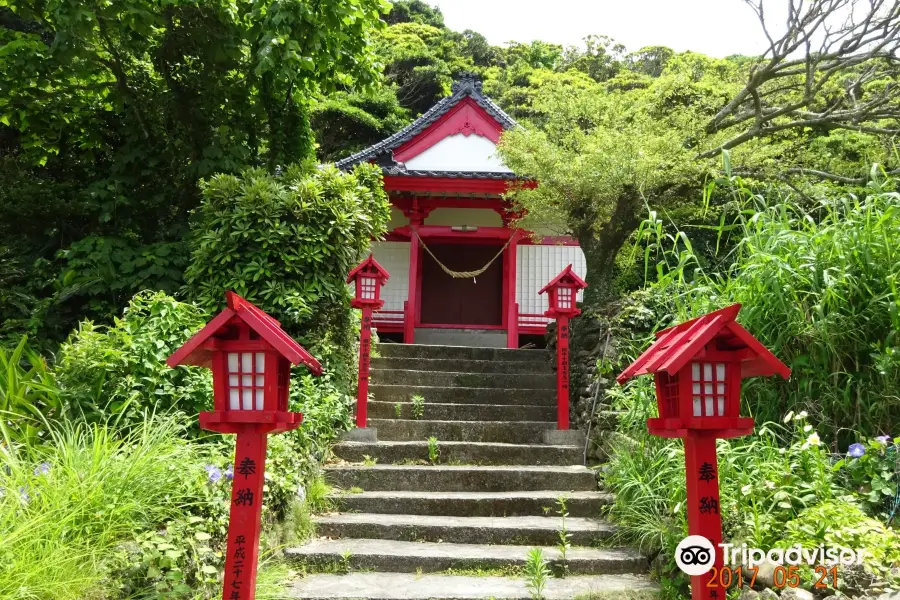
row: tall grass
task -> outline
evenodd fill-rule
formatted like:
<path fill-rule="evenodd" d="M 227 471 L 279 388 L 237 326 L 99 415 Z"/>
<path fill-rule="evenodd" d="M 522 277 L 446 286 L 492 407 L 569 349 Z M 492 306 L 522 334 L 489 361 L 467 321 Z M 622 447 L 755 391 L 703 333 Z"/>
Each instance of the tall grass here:
<path fill-rule="evenodd" d="M 50 430 L 47 443 L 38 447 L 5 443 L 0 452 L 0 541 L 0 598 L 22 600 L 57 600 L 101 598 L 109 582 L 105 580 L 116 546 L 136 533 L 158 525 L 178 513 L 189 499 L 172 472 L 192 462 L 192 447 L 180 438 L 184 433 L 180 425 L 153 418 L 122 439 L 109 429 L 98 426 L 71 425 Z"/>
<path fill-rule="evenodd" d="M 655 265 L 656 281 L 650 287 L 664 321 L 678 322 L 738 301 L 743 306 L 738 320 L 793 370 L 790 383 L 759 379 L 745 384 L 746 410 L 760 421 L 777 420 L 789 411 L 807 410 L 835 448 L 845 444 L 854 430 L 869 435 L 900 433 L 900 194 L 876 189 L 863 199 L 850 195 L 838 200 L 822 200 L 813 204 L 789 196 L 761 197 L 737 184 L 736 195 L 743 202 L 734 223 L 720 226 L 720 236 L 731 236 L 732 246 L 715 271 L 700 266 L 686 234 L 666 235 L 655 218 L 642 229 L 649 274 Z"/>

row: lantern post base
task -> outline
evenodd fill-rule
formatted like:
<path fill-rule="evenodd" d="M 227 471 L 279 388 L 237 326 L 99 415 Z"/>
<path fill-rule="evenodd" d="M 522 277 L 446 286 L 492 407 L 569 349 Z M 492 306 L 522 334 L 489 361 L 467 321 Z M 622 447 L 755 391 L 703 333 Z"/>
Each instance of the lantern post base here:
<path fill-rule="evenodd" d="M 364 428 L 354 428 L 348 431 L 344 432 L 341 436 L 342 441 L 356 442 L 377 443 L 377 428 L 366 427 Z"/>
<path fill-rule="evenodd" d="M 584 431 L 567 429 L 566 430 L 553 429 L 542 431 L 542 440 L 545 445 L 577 446 L 584 447 L 586 439 Z"/>

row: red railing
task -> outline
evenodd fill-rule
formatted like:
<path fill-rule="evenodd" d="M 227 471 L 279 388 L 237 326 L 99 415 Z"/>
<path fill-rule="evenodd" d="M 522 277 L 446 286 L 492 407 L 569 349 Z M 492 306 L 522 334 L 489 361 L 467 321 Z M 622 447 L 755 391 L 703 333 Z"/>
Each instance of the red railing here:
<path fill-rule="evenodd" d="M 405 319 L 403 310 L 378 310 L 373 313 L 373 323 L 378 330 L 385 332 L 402 332 Z"/>
<path fill-rule="evenodd" d="M 553 321 L 551 318 L 545 316 L 541 313 L 519 313 L 518 318 L 518 324 L 520 332 L 531 334 L 545 334 L 547 325 Z"/>

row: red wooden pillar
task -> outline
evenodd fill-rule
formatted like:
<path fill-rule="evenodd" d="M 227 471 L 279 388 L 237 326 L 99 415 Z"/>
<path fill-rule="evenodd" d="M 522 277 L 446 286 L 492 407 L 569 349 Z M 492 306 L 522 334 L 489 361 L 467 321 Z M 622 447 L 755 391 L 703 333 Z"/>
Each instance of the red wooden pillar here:
<path fill-rule="evenodd" d="M 371 335 L 372 313 L 372 306 L 362 306 L 359 365 L 358 380 L 357 409 L 356 424 L 358 428 L 365 428 L 367 425 L 367 406 L 369 382 Z"/>
<path fill-rule="evenodd" d="M 506 303 L 507 310 L 506 321 L 508 337 L 507 338 L 507 348 L 519 348 L 518 318 L 518 306 L 516 301 L 517 279 L 517 254 L 518 232 L 516 232 L 506 251 L 506 260 L 507 264 L 505 288 L 507 294 Z"/>
<path fill-rule="evenodd" d="M 237 433 L 231 498 L 230 517 L 227 541 L 227 551 L 224 577 L 223 600 L 251 600 L 255 598 L 261 516 L 261 506 L 263 498 L 264 469 L 267 439 L 266 434 L 245 430 Z"/>
<path fill-rule="evenodd" d="M 684 440 L 685 454 L 688 522 L 690 535 L 703 536 L 711 542 L 715 549 L 715 561 L 713 566 L 720 572 L 724 562 L 723 551 L 720 545 L 722 541 L 722 529 L 716 448 L 716 439 L 714 435 L 708 435 L 702 432 L 690 432 Z M 716 585 L 707 585 L 711 578 L 710 572 L 703 575 L 691 577 L 692 600 L 726 600 L 726 589 L 717 584 L 720 579 L 716 578 Z"/>
<path fill-rule="evenodd" d="M 403 340 L 405 344 L 410 344 L 414 343 L 415 320 L 417 312 L 418 294 L 418 266 L 420 250 L 419 239 L 415 232 L 420 224 L 420 221 L 411 219 L 410 226 L 413 232 L 410 238 L 410 250 L 408 284 L 408 299 L 405 306 L 404 325 L 404 336 Z"/>
<path fill-rule="evenodd" d="M 557 414 L 558 430 L 569 430 L 569 316 L 557 316 Z"/>

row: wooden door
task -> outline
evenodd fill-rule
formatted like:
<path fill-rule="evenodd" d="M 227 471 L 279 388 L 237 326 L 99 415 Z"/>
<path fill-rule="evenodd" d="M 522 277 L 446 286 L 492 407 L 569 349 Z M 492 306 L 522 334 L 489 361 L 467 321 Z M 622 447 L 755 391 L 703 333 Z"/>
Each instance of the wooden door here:
<path fill-rule="evenodd" d="M 437 263 L 427 252 L 423 251 L 422 256 L 421 320 L 423 325 L 432 324 L 470 326 L 502 324 L 502 295 L 503 277 L 501 256 L 483 273 L 476 278 L 456 279 L 445 273 Z M 500 249 L 500 245 L 428 244 L 429 248 L 442 263 L 453 271 L 472 271 L 482 268 Z"/>

